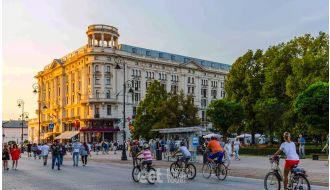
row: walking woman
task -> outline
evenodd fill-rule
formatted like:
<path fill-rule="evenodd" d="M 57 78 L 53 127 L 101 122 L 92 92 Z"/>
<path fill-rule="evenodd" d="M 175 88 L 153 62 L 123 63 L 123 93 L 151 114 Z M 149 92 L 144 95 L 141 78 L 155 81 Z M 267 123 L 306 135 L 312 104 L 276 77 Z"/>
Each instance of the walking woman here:
<path fill-rule="evenodd" d="M 85 143 L 84 141 L 83 146 L 80 147 L 80 153 L 83 165 L 84 166 L 88 165 L 87 164 L 87 160 L 88 156 L 90 153 L 89 149 L 86 142 Z"/>
<path fill-rule="evenodd" d="M 20 149 L 19 149 L 17 144 L 14 144 L 12 151 L 10 152 L 12 159 L 12 169 L 14 169 L 14 164 L 15 166 L 15 170 L 17 170 L 18 161 L 20 157 Z"/>
<path fill-rule="evenodd" d="M 6 144 L 5 144 L 2 152 L 3 168 L 5 170 L 9 170 L 8 165 L 8 160 L 10 160 L 8 145 Z"/>

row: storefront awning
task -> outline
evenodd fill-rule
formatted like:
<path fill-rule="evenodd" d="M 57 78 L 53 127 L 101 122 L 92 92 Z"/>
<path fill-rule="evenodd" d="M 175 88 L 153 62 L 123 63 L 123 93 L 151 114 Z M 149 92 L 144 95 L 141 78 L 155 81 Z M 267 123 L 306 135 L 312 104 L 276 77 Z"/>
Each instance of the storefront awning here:
<path fill-rule="evenodd" d="M 93 127 L 95 128 L 81 128 L 80 131 L 83 132 L 117 132 L 121 130 L 118 128 L 99 128 Z"/>
<path fill-rule="evenodd" d="M 79 133 L 79 131 L 67 131 L 63 133 L 55 138 L 56 139 L 70 139 Z"/>

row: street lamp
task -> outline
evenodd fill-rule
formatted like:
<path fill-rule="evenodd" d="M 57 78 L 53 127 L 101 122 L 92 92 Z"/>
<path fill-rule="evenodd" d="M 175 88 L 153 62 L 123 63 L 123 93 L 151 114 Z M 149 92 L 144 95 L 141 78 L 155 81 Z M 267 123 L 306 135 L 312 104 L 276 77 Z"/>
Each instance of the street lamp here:
<path fill-rule="evenodd" d="M 119 64 L 123 64 L 123 69 L 124 73 L 123 78 L 124 76 L 123 85 L 123 147 L 121 160 L 127 160 L 126 150 L 125 146 L 126 138 L 126 130 L 125 132 L 126 119 L 125 110 L 126 102 L 125 98 L 126 94 L 126 83 L 125 72 L 126 72 L 125 68 L 125 64 L 126 64 L 123 58 L 120 57 L 116 57 L 114 61 L 115 61 L 116 65 L 115 69 L 118 70 L 122 69 L 121 68 L 119 65 Z M 129 93 L 132 93 L 133 91 L 130 84 L 130 88 Z"/>
<path fill-rule="evenodd" d="M 24 103 L 25 103 L 22 99 L 18 99 L 17 102 L 19 108 L 22 108 L 22 114 L 20 116 L 22 120 L 21 125 L 22 128 L 21 141 L 23 145 L 23 125 L 24 119 L 28 119 L 29 112 L 28 114 L 28 112 L 24 112 Z"/>
<path fill-rule="evenodd" d="M 39 123 L 38 138 L 38 144 L 40 144 L 40 139 L 41 123 L 41 103 L 40 98 L 42 97 L 38 97 L 38 115 Z M 40 92 L 39 85 L 36 83 L 35 82 L 32 86 L 33 90 L 33 93 L 36 94 Z M 44 104 L 43 109 L 47 109 L 46 104 L 45 106 Z"/>

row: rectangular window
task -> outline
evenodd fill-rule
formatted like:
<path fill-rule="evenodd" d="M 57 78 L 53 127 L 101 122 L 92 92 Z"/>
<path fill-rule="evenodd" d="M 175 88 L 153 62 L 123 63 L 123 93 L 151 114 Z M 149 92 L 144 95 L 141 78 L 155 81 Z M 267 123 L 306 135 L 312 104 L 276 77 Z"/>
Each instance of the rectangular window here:
<path fill-rule="evenodd" d="M 134 101 L 136 102 L 140 101 L 140 93 L 135 93 L 134 96 Z"/>
<path fill-rule="evenodd" d="M 95 114 L 99 114 L 99 108 L 96 104 L 95 107 Z"/>
<path fill-rule="evenodd" d="M 96 98 L 99 98 L 100 92 L 99 94 L 99 90 L 96 90 Z"/>
<path fill-rule="evenodd" d="M 164 57 L 163 53 L 159 53 L 159 58 L 164 58 Z"/>
<path fill-rule="evenodd" d="M 133 116 L 135 116 L 137 112 L 137 107 L 133 107 Z"/>
<path fill-rule="evenodd" d="M 110 85 L 110 77 L 107 77 L 106 80 L 106 85 Z"/>
<path fill-rule="evenodd" d="M 171 55 L 171 60 L 174 61 L 175 60 L 175 56 L 173 55 Z"/>
<path fill-rule="evenodd" d="M 106 72 L 110 73 L 110 66 L 107 66 Z"/>
<path fill-rule="evenodd" d="M 106 94 L 106 98 L 109 99 L 110 99 L 110 90 L 107 90 Z"/>
<path fill-rule="evenodd" d="M 111 105 L 107 105 L 107 115 L 111 115 Z"/>
<path fill-rule="evenodd" d="M 72 82 L 72 92 L 74 92 L 75 86 L 74 82 L 73 84 Z"/>
<path fill-rule="evenodd" d="M 135 53 L 137 53 L 137 49 L 136 48 L 132 48 L 132 52 Z"/>
<path fill-rule="evenodd" d="M 151 52 L 150 51 L 146 51 L 146 56 L 151 56 Z"/>
<path fill-rule="evenodd" d="M 95 78 L 95 83 L 96 85 L 100 85 L 100 79 L 99 78 Z"/>

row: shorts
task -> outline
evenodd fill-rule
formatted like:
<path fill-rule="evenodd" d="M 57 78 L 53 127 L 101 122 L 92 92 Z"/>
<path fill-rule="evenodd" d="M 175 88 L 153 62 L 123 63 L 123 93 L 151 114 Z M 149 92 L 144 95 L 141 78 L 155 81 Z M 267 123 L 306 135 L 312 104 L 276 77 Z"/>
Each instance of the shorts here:
<path fill-rule="evenodd" d="M 152 164 L 152 160 L 144 160 L 142 163 L 142 165 L 147 165 L 145 164 L 150 165 Z"/>
<path fill-rule="evenodd" d="M 189 161 L 191 157 L 187 156 L 189 157 L 186 157 L 184 156 L 180 158 L 180 161 L 187 163 L 189 162 L 187 161 Z"/>
<path fill-rule="evenodd" d="M 217 159 L 220 163 L 221 162 L 224 154 L 223 152 L 218 152 L 214 153 L 209 154 L 208 158 L 209 157 L 211 159 L 219 158 Z"/>
<path fill-rule="evenodd" d="M 292 169 L 294 165 L 298 165 L 299 164 L 299 160 L 285 160 L 285 164 L 284 168 L 290 170 Z"/>

